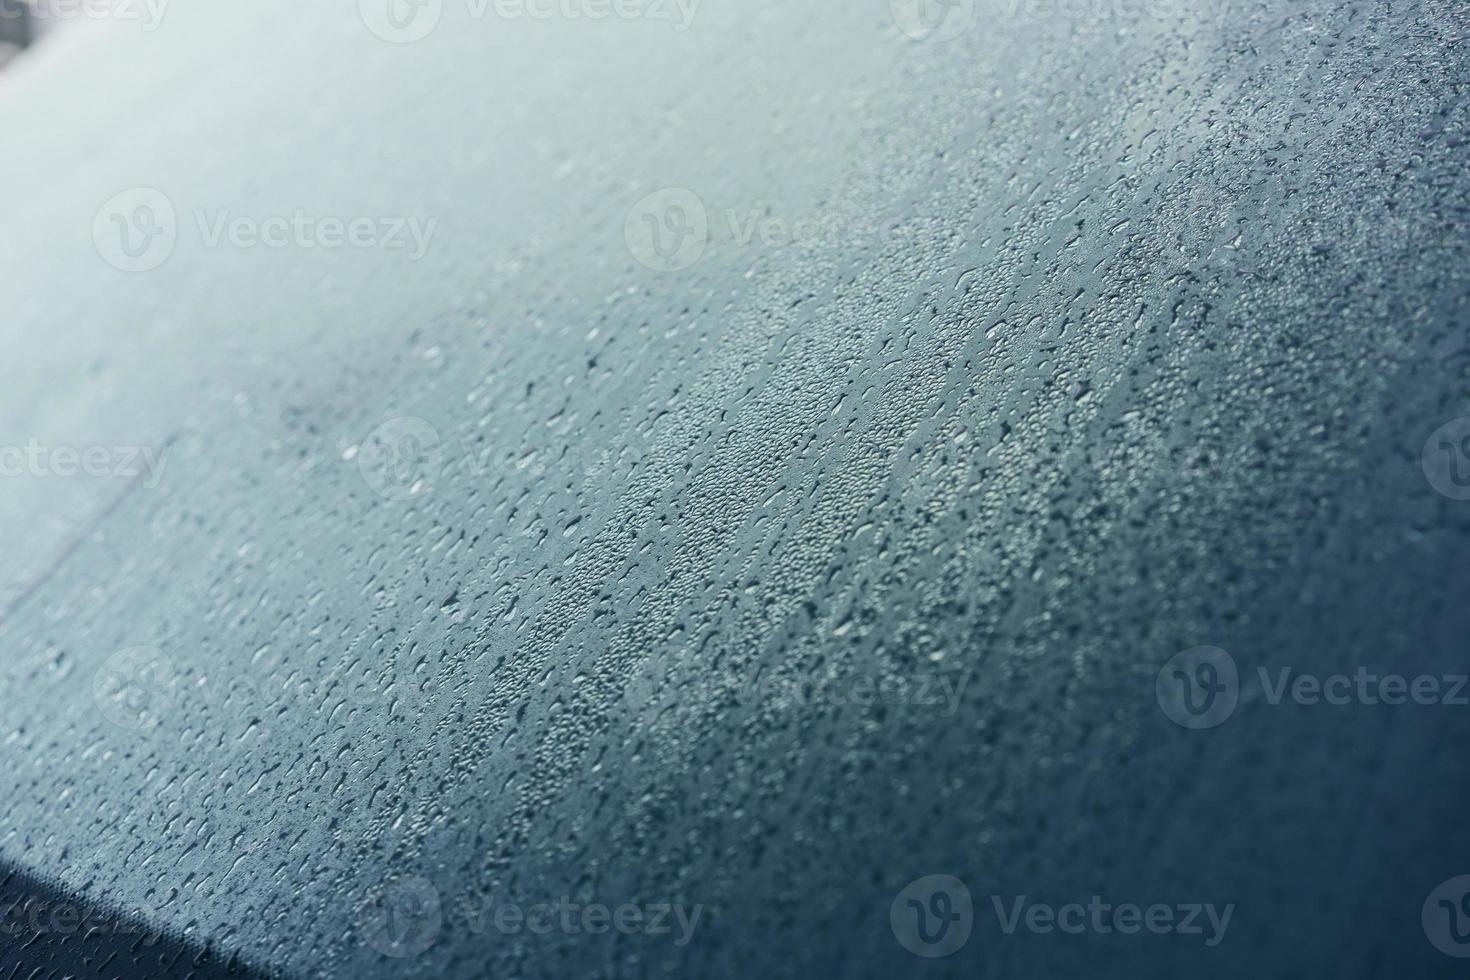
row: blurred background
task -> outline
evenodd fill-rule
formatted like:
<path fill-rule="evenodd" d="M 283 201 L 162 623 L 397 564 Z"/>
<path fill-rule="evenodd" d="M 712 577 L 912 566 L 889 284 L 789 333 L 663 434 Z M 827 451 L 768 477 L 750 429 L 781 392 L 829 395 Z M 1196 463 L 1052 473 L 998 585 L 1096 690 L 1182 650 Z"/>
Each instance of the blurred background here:
<path fill-rule="evenodd" d="M 29 5 L 18 0 L 0 0 L 0 69 L 29 43 L 32 37 L 32 27 Z"/>

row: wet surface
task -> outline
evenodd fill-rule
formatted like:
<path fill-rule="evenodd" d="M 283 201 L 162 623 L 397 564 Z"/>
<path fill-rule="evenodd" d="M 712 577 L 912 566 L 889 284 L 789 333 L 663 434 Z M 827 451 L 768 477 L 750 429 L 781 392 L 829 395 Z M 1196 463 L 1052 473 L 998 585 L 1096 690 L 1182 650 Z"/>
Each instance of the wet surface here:
<path fill-rule="evenodd" d="M 285 976 L 1453 976 L 1430 893 L 1466 868 L 1460 757 L 1470 717 L 1448 694 L 1466 665 L 1469 519 L 1452 421 L 1467 413 L 1466 13 L 1453 4 L 980 5 L 969 19 L 913 22 L 884 4 L 646 5 L 638 18 L 518 19 L 448 2 L 417 21 L 268 1 L 233 11 L 178 2 L 155 21 L 93 23 L 17 61 L 0 91 L 0 131 L 26 133 L 27 153 L 0 160 L 0 186 L 25 188 L 0 211 L 2 443 L 0 685 L 6 704 L 0 858 L 78 899 L 141 911 L 154 927 Z M 1439 680 L 1433 703 L 1305 703 L 1279 680 L 1359 670 Z M 1015 924 L 1031 905 L 1087 904 L 1169 909 L 1132 933 L 1101 912 L 1078 932 Z"/>
<path fill-rule="evenodd" d="M 70 889 L 56 889 L 13 869 L 0 869 L 0 970 L 7 976 L 62 976 L 84 980 L 92 978 L 147 977 L 162 980 L 249 980 L 256 975 L 225 953 L 158 930 L 146 915 L 125 913 L 108 906 L 78 898 Z"/>

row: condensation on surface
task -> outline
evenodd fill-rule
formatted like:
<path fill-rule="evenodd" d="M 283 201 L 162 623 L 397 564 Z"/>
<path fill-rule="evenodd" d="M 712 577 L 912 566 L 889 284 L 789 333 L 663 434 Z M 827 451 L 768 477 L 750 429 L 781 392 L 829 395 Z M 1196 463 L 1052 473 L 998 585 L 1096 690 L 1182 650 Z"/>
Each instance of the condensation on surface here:
<path fill-rule="evenodd" d="M 1179 649 L 1212 643 L 1256 664 L 1448 670 L 1462 646 L 1467 512 L 1425 484 L 1419 449 L 1466 405 L 1465 11 L 1454 4 L 1300 3 L 1005 5 L 945 44 L 906 39 L 881 5 L 706 3 L 685 32 L 655 23 L 456 22 L 415 45 L 380 44 L 346 7 L 177 8 L 155 34 L 94 31 L 82 65 L 54 53 L 0 91 L 0 125 L 31 133 L 45 177 L 8 158 L 0 174 L 29 191 L 0 217 L 7 432 L 169 447 L 158 486 L 112 482 L 59 494 L 32 480 L 7 487 L 5 550 L 22 555 L 0 634 L 2 860 L 288 976 L 809 976 L 980 975 L 1237 976 L 1264 962 L 1279 976 L 1439 975 L 1416 918 L 1425 893 L 1456 869 L 1463 712 L 1269 712 L 1248 697 L 1228 727 L 1184 733 L 1158 711 L 1153 676 Z M 888 903 L 912 879 L 939 871 L 963 877 L 987 910 L 991 894 L 1237 903 L 1228 943 L 981 936 L 950 961 L 921 963 L 893 942 Z M 426 253 L 207 249 L 194 211 L 263 215 L 294 210 L 438 220 Z M 560 899 L 702 907 L 694 936 L 497 933 L 474 910 Z M 102 264 L 90 238 L 98 205 L 135 184 L 162 189 L 181 215 L 178 250 L 159 270 L 129 276 Z M 709 216 L 709 246 L 690 267 L 659 273 L 639 263 L 624 234 L 636 202 L 668 186 L 693 192 Z M 374 905 L 405 883 L 437 910 L 428 949 L 385 957 Z M 865 683 L 894 692 L 956 690 L 954 699 L 851 697 Z M 115 698 L 114 676 L 150 677 L 148 702 Z"/>

